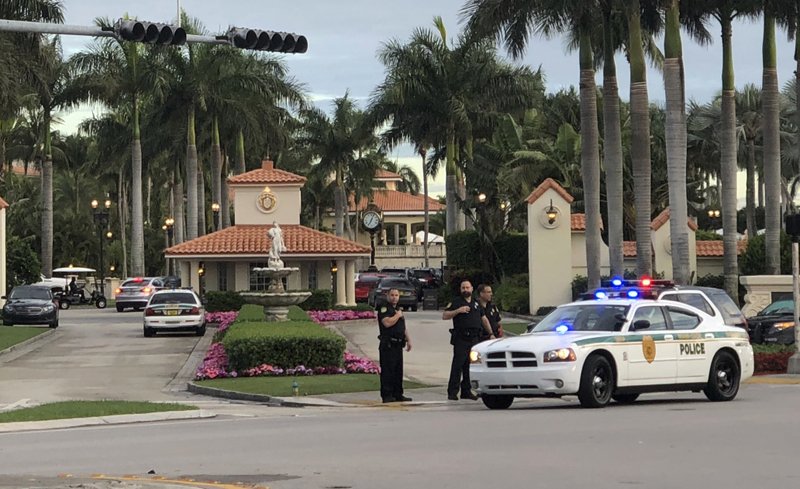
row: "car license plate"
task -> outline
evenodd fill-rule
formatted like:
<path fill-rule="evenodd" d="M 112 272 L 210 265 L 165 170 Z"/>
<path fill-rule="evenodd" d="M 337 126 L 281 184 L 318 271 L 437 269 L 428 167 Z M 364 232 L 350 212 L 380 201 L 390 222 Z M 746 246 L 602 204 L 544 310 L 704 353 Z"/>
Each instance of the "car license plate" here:
<path fill-rule="evenodd" d="M 170 309 L 166 310 L 166 315 L 169 316 L 176 316 L 179 314 L 179 310 L 175 309 Z"/>

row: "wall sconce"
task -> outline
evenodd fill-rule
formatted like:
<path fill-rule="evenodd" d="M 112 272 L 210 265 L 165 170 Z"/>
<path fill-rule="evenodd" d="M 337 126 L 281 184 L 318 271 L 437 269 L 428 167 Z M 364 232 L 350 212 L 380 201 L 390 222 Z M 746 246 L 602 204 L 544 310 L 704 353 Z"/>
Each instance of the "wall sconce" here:
<path fill-rule="evenodd" d="M 551 198 L 550 201 L 549 207 L 545 208 L 545 213 L 547 217 L 548 224 L 553 225 L 558 217 L 559 212 L 557 208 L 553 206 L 553 202 Z"/>
<path fill-rule="evenodd" d="M 198 276 L 203 276 L 205 272 L 204 262 L 199 262 L 198 271 L 197 269 Z"/>
<path fill-rule="evenodd" d="M 487 198 L 487 195 L 484 193 L 482 192 L 478 194 L 477 198 L 478 202 L 482 204 L 486 202 Z"/>
<path fill-rule="evenodd" d="M 338 267 L 335 261 L 332 261 L 331 264 L 330 270 L 333 274 L 337 273 L 338 269 Z"/>

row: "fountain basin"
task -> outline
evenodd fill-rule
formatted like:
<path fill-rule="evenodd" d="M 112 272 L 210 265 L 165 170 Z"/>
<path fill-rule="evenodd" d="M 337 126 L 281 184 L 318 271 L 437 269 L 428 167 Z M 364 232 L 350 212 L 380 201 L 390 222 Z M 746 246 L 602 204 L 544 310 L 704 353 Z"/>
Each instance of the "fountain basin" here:
<path fill-rule="evenodd" d="M 300 304 L 311 296 L 311 292 L 265 292 L 239 292 L 245 303 L 263 306 L 265 319 L 272 322 L 281 321 L 288 321 L 288 307 L 292 305 Z"/>

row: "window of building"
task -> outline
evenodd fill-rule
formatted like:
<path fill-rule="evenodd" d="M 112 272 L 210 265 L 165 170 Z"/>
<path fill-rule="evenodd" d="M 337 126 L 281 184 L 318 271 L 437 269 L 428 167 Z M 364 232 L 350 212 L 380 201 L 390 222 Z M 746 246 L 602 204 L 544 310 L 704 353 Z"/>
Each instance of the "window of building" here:
<path fill-rule="evenodd" d="M 217 266 L 218 270 L 217 269 L 218 277 L 218 291 L 227 291 L 227 284 L 228 280 L 227 273 L 227 263 L 218 262 Z"/>
<path fill-rule="evenodd" d="M 270 282 L 270 280 L 267 276 L 262 274 L 258 274 L 252 270 L 255 268 L 266 268 L 268 263 L 250 263 L 249 266 L 250 275 L 249 288 L 250 291 L 262 291 L 267 290 Z"/>
<path fill-rule="evenodd" d="M 318 288 L 317 269 L 317 262 L 312 262 L 308 269 L 308 290 L 315 290 Z"/>

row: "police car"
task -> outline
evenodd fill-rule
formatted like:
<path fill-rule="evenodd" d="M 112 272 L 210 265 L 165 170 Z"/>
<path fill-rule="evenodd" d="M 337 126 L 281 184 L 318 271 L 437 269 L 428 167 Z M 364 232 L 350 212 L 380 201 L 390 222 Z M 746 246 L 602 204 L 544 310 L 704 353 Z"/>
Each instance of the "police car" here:
<path fill-rule="evenodd" d="M 472 385 L 489 409 L 507 409 L 516 397 L 557 397 L 576 394 L 583 407 L 605 407 L 612 399 L 620 403 L 633 403 L 641 393 L 664 391 L 703 391 L 710 401 L 730 401 L 736 397 L 741 381 L 752 376 L 754 367 L 753 354 L 746 330 L 726 325 L 720 316 L 712 316 L 691 306 L 668 300 L 652 300 L 640 289 L 623 287 L 612 291 L 597 290 L 595 300 L 574 302 L 557 307 L 527 334 L 478 343 L 470 351 L 470 376 Z"/>

